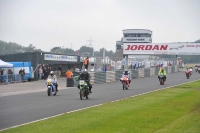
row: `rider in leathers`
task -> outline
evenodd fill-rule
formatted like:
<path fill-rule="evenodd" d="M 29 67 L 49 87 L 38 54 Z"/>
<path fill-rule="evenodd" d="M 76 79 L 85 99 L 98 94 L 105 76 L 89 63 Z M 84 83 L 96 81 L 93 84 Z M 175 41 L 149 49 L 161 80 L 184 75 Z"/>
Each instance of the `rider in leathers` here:
<path fill-rule="evenodd" d="M 160 76 L 159 75 L 162 74 L 164 75 L 163 79 L 164 77 L 164 81 L 166 81 L 166 72 L 164 68 L 161 68 L 158 73 L 159 82 L 160 80 Z"/>
<path fill-rule="evenodd" d="M 51 71 L 50 74 L 47 79 L 52 79 L 54 81 L 54 85 L 56 89 L 56 94 L 58 91 L 58 87 L 57 78 L 55 74 L 54 76 L 54 71 Z"/>
<path fill-rule="evenodd" d="M 131 83 L 131 79 L 130 74 L 128 70 L 125 70 L 122 75 L 122 76 L 126 75 L 124 76 L 128 76 L 129 81 L 129 85 Z"/>
<path fill-rule="evenodd" d="M 78 78 L 78 80 L 84 80 L 87 84 L 89 86 L 89 90 L 91 94 L 92 93 L 91 88 L 92 90 L 92 85 L 90 83 L 91 76 L 90 75 L 87 71 L 87 69 L 84 69 L 86 70 L 82 72 Z M 80 86 L 78 85 L 79 90 L 80 88 Z"/>

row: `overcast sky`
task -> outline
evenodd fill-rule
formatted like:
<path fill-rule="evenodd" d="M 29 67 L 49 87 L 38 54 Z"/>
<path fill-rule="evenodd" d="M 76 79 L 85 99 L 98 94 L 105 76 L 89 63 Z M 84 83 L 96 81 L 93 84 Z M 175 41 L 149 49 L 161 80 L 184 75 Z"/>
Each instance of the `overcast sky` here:
<path fill-rule="evenodd" d="M 103 46 L 108 50 L 115 50 L 116 41 L 121 39 L 123 29 L 148 29 L 154 32 L 152 37 L 153 43 L 187 42 L 191 42 L 200 39 L 200 0 L 0 0 L 0 40 L 8 42 L 15 42 L 24 46 L 31 44 L 45 51 L 49 51 L 53 47 L 57 46 L 71 48 L 71 47 L 76 50 L 81 46 L 90 44 L 87 40 L 92 39 L 92 43 L 96 50 Z"/>

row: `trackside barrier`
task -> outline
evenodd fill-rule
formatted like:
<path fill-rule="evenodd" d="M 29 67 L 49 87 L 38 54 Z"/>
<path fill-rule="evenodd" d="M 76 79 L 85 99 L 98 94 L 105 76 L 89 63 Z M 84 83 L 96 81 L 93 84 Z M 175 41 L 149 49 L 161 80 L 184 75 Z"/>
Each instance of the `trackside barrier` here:
<path fill-rule="evenodd" d="M 114 82 L 116 78 L 116 76 L 115 71 L 107 71 L 106 74 L 106 82 Z"/>
<path fill-rule="evenodd" d="M 91 78 L 90 83 L 93 84 L 99 84 L 112 82 L 117 81 L 119 81 L 124 71 L 122 70 L 117 70 L 119 71 L 115 71 L 99 72 L 90 72 Z M 154 76 L 158 75 L 158 73 L 160 69 L 161 68 L 138 68 L 140 69 L 129 70 L 132 79 L 134 78 L 138 78 Z M 169 74 L 167 73 L 172 73 L 179 72 L 179 70 L 178 66 L 168 66 L 170 67 L 165 67 L 166 73 Z M 75 86 L 77 86 L 76 83 Z"/>
<path fill-rule="evenodd" d="M 150 68 L 150 76 L 155 76 L 155 68 Z"/>
<path fill-rule="evenodd" d="M 28 81 L 29 73 L 27 73 L 23 75 L 19 74 L 11 74 L 1 75 L 0 78 L 0 84 L 5 84 L 16 83 L 27 82 Z"/>
<path fill-rule="evenodd" d="M 139 75 L 138 76 L 139 78 L 144 77 L 144 69 L 142 68 L 140 69 L 138 69 L 138 73 Z"/>

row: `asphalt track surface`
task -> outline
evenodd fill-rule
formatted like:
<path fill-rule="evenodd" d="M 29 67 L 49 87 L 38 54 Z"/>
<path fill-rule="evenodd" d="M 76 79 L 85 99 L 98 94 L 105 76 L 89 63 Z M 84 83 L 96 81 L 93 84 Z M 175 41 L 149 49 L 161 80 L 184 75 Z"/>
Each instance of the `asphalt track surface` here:
<path fill-rule="evenodd" d="M 79 94 L 79 90 L 77 88 L 63 89 L 59 90 L 57 96 L 47 96 L 46 88 L 39 92 L 30 92 L 28 93 L 3 96 L 0 95 L 0 130 L 15 126 L 45 118 L 49 117 L 63 113 L 79 109 L 96 105 L 108 102 L 113 101 L 132 96 L 152 91 L 163 88 L 172 86 L 183 83 L 188 82 L 195 80 L 200 79 L 200 74 L 194 72 L 190 79 L 186 79 L 185 72 L 179 72 L 177 73 L 172 73 L 167 75 L 167 80 L 165 85 L 160 85 L 157 76 L 142 78 L 132 79 L 131 85 L 128 90 L 123 90 L 120 82 L 114 82 L 110 83 L 100 84 L 93 85 L 92 94 L 89 95 L 89 99 L 80 100 Z"/>

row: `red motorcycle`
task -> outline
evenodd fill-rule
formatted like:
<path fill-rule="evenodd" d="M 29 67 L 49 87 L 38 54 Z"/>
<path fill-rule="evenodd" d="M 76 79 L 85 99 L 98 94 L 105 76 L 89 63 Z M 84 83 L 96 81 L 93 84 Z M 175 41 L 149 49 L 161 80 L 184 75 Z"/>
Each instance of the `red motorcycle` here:
<path fill-rule="evenodd" d="M 189 71 L 186 71 L 185 73 L 188 80 L 191 74 L 191 72 Z"/>
<path fill-rule="evenodd" d="M 120 78 L 120 82 L 121 81 L 123 86 L 123 90 L 127 90 L 130 85 L 129 81 L 128 76 L 122 76 L 122 78 Z"/>

